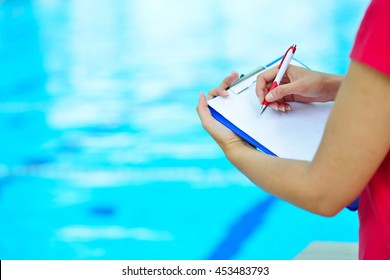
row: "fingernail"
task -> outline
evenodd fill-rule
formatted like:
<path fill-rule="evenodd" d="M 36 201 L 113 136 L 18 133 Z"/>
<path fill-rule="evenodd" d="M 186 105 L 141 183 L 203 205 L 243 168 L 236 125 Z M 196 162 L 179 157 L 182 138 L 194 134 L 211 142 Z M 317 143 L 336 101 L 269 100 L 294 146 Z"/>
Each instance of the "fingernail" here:
<path fill-rule="evenodd" d="M 265 96 L 267 97 L 265 97 L 267 101 L 273 101 L 274 97 L 274 95 L 270 92 Z"/>
<path fill-rule="evenodd" d="M 228 91 L 224 90 L 223 93 L 226 97 L 227 96 L 229 95 Z"/>

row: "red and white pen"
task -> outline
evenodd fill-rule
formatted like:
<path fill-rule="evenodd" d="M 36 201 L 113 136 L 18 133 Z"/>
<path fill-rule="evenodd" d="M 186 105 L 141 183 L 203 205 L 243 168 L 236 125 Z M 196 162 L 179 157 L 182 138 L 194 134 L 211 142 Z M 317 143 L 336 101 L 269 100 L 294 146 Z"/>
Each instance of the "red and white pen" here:
<path fill-rule="evenodd" d="M 295 44 L 288 48 L 279 65 L 278 68 L 279 69 L 277 74 L 269 90 L 268 89 L 269 92 L 276 88 L 278 86 L 279 86 L 281 80 L 285 74 L 285 73 L 287 69 L 296 50 L 296 46 Z M 268 102 L 264 99 L 263 103 L 261 106 L 261 115 L 269 105 L 269 102 Z"/>

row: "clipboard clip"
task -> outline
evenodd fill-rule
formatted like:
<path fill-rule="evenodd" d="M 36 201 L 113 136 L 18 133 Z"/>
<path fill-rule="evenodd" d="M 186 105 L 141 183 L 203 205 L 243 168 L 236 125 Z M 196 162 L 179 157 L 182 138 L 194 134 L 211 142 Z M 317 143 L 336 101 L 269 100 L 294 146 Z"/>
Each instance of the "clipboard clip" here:
<path fill-rule="evenodd" d="M 253 70 L 246 74 L 241 74 L 239 77 L 239 79 L 232 83 L 229 88 L 230 88 L 248 79 L 254 75 L 255 75 L 266 69 L 266 67 L 262 66 L 259 67 Z"/>
<path fill-rule="evenodd" d="M 255 69 L 244 75 L 240 75 L 238 80 L 237 80 L 230 85 L 228 89 L 229 89 L 234 92 L 234 93 L 239 94 L 249 88 L 252 84 L 256 82 L 258 74 L 266 69 L 266 67 L 262 66 L 260 66 Z M 235 87 L 239 85 L 240 84 L 242 84 L 243 87 L 239 87 L 239 89 L 237 91 L 233 90 L 233 87 Z"/>

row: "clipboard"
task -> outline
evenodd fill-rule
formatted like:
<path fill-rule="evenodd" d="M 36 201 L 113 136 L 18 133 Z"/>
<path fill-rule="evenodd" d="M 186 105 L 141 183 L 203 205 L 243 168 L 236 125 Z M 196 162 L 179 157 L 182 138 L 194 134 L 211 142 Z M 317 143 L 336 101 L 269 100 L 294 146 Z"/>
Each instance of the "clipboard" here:
<path fill-rule="evenodd" d="M 260 105 L 255 92 L 257 75 L 262 72 L 278 64 L 282 57 L 281 57 L 264 66 L 259 67 L 242 77 L 230 86 L 228 90 L 230 96 L 224 97 L 217 97 L 207 101 L 212 115 L 216 119 L 259 150 L 267 154 L 275 156 L 309 161 L 313 159 L 321 140 L 325 126 L 334 102 L 319 103 L 321 102 L 309 103 L 300 103 L 294 102 L 290 103 L 291 111 L 285 112 L 278 112 L 269 108 L 260 117 Z M 295 59 L 291 63 L 291 64 L 309 68 L 306 65 Z"/>
<path fill-rule="evenodd" d="M 287 112 L 278 112 L 269 108 L 260 117 L 260 105 L 255 92 L 256 84 L 256 79 L 258 74 L 278 64 L 282 57 L 260 67 L 241 77 L 228 88 L 229 96 L 225 97 L 218 96 L 208 101 L 208 105 L 212 115 L 216 119 L 260 151 L 273 156 L 310 161 L 312 160 L 320 144 L 329 114 L 333 106 L 334 102 L 328 102 L 322 103 L 318 102 L 310 103 L 306 103 L 290 102 L 291 110 Z M 354 202 L 347 207 L 349 210 L 354 211 L 358 209 L 359 197 Z M 308 68 L 305 64 L 294 58 L 292 59 L 291 64 Z"/>

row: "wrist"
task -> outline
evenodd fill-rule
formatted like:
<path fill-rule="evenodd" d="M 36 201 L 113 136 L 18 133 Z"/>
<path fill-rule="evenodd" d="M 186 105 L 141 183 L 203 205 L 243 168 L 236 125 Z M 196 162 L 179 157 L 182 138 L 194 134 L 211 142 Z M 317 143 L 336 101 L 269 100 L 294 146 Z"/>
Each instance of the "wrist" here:
<path fill-rule="evenodd" d="M 226 143 L 223 147 L 221 146 L 226 156 L 230 162 L 234 163 L 236 159 L 242 155 L 242 152 L 248 149 L 253 150 L 257 149 L 255 147 L 251 145 L 247 142 L 243 140 L 238 140 L 240 141 L 229 142 L 231 143 Z"/>
<path fill-rule="evenodd" d="M 345 76 L 333 74 L 326 74 L 321 78 L 323 78 L 322 87 L 323 92 L 327 94 L 328 98 L 328 101 L 330 101 L 334 100 L 336 96 L 342 82 Z"/>

